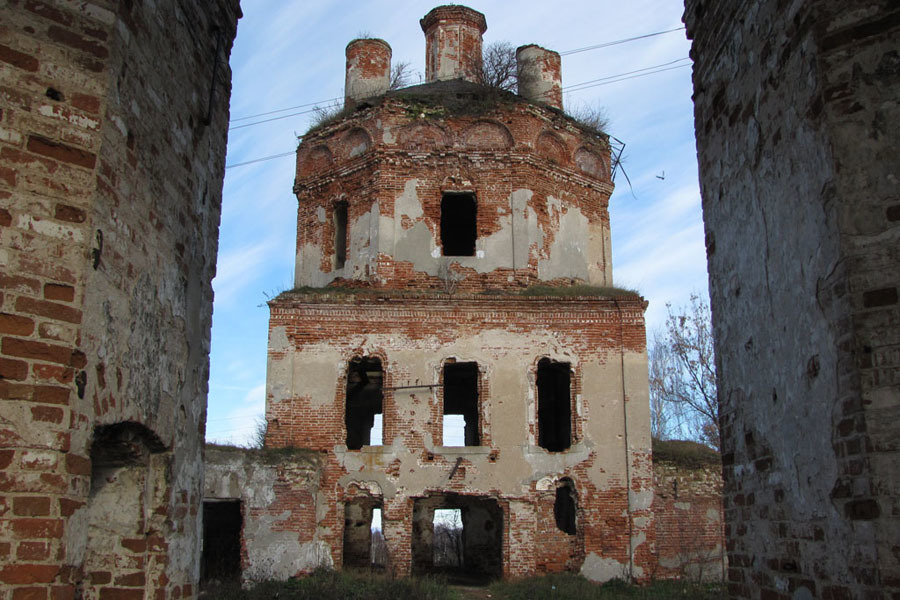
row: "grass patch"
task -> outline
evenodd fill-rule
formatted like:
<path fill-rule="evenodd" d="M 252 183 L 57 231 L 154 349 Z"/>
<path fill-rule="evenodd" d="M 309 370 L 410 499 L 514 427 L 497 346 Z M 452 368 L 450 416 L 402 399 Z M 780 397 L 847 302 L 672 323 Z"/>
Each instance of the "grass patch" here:
<path fill-rule="evenodd" d="M 653 462 L 669 462 L 686 467 L 700 467 L 721 465 L 721 455 L 713 449 L 701 443 L 685 440 L 660 440 L 653 437 L 652 444 Z"/>
<path fill-rule="evenodd" d="M 639 293 L 635 290 L 624 288 L 600 286 L 594 286 L 583 284 L 578 285 L 564 286 L 559 287 L 542 285 L 533 285 L 519 292 L 521 295 L 528 296 L 597 296 L 618 297 L 627 296 L 632 297 L 639 296 Z"/>
<path fill-rule="evenodd" d="M 363 572 L 339 572 L 321 569 L 309 576 L 285 581 L 271 581 L 261 582 L 243 590 L 238 583 L 228 583 L 209 586 L 200 594 L 202 598 L 221 600 L 270 600 L 276 598 L 280 600 L 393 600 L 408 599 L 435 600 L 460 600 L 458 593 L 447 587 L 445 582 L 431 578 L 416 578 L 394 579 L 384 574 Z"/>
<path fill-rule="evenodd" d="M 687 599 L 696 600 L 716 600 L 728 598 L 723 586 L 718 584 L 696 584 L 679 581 L 657 581 L 645 586 L 632 585 L 618 579 L 601 585 L 593 583 L 579 575 L 567 574 L 553 574 L 508 582 L 496 582 L 491 585 L 489 590 L 493 597 L 499 600 L 602 600 L 624 599 L 645 600 Z"/>

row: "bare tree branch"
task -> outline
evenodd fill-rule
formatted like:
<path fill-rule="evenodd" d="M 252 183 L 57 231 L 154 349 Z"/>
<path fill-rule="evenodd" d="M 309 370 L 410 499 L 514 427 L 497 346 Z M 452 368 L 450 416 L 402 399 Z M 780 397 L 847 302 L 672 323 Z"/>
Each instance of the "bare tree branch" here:
<path fill-rule="evenodd" d="M 715 360 L 709 306 L 696 295 L 691 295 L 690 307 L 682 307 L 674 311 L 671 305 L 667 305 L 668 313 L 664 335 L 655 337 L 650 352 L 650 366 L 651 410 L 663 411 L 661 424 L 669 425 L 667 419 L 674 417 L 678 422 L 678 426 L 661 432 L 668 435 L 680 431 L 695 439 L 719 448 L 719 409 L 715 375 Z"/>
<path fill-rule="evenodd" d="M 509 42 L 497 41 L 484 46 L 481 79 L 481 83 L 486 86 L 516 93 L 517 87 L 517 63 L 515 53 L 515 49 Z"/>

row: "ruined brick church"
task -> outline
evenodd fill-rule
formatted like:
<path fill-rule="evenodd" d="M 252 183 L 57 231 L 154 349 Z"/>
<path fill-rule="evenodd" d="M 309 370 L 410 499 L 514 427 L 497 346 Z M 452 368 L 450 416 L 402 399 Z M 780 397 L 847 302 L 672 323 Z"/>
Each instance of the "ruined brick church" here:
<path fill-rule="evenodd" d="M 292 510 L 307 539 L 294 539 L 289 554 L 332 566 L 370 565 L 372 512 L 380 511 L 389 567 L 399 575 L 432 570 L 435 510 L 459 509 L 462 521 L 464 569 L 487 576 L 516 576 L 565 570 L 581 571 L 593 579 L 649 575 L 653 540 L 652 489 L 643 298 L 612 288 L 608 201 L 613 190 L 609 137 L 580 125 L 563 113 L 559 54 L 530 44 L 517 49 L 519 95 L 480 85 L 484 15 L 464 6 L 440 6 L 420 20 L 426 39 L 426 83 L 390 92 L 391 48 L 380 39 L 356 39 L 347 46 L 346 101 L 340 117 L 305 135 L 298 149 L 295 191 L 298 202 L 295 288 L 270 302 L 266 445 L 270 448 L 302 447 L 316 452 L 320 475 L 307 512 Z M 449 431 L 454 420 L 462 431 L 451 439 Z M 284 573 L 305 567 L 295 562 Z"/>

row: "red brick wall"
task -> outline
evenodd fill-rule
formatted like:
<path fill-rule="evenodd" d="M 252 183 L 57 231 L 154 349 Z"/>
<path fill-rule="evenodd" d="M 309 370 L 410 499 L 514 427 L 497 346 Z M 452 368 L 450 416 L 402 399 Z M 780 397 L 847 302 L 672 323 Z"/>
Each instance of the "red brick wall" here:
<path fill-rule="evenodd" d="M 513 576 L 580 568 L 585 556 L 591 552 L 629 567 L 629 536 L 637 532 L 645 541 L 635 545 L 636 577 L 651 575 L 653 535 L 650 505 L 629 505 L 627 479 L 630 474 L 632 491 L 640 495 L 651 490 L 649 454 L 636 448 L 629 453 L 629 469 L 624 468 L 622 449 L 611 461 L 603 449 L 592 453 L 579 446 L 582 457 L 553 476 L 572 478 L 579 498 L 578 534 L 572 537 L 556 529 L 553 513 L 553 491 L 538 491 L 538 482 L 512 488 L 499 482 L 487 484 L 509 464 L 522 460 L 523 445 L 537 446 L 533 425 L 527 429 L 530 439 L 497 437 L 510 423 L 485 418 L 484 450 L 460 457 L 434 448 L 441 438 L 437 391 L 430 388 L 394 392 L 390 388 L 409 384 L 409 373 L 433 358 L 434 376 L 438 378 L 446 346 L 497 328 L 520 334 L 483 350 L 501 362 L 521 365 L 521 379 L 533 378 L 537 359 L 551 349 L 528 346 L 529 332 L 553 332 L 573 361 L 572 395 L 582 399 L 575 404 L 573 442 L 616 446 L 613 439 L 596 440 L 587 422 L 590 417 L 616 422 L 623 414 L 603 415 L 600 406 L 622 394 L 621 382 L 604 401 L 596 397 L 596 380 L 585 386 L 582 362 L 608 354 L 611 372 L 619 370 L 619 351 L 641 356 L 646 346 L 640 298 L 527 298 L 512 296 L 471 296 L 299 294 L 284 294 L 270 304 L 270 379 L 267 406 L 267 446 L 300 446 L 323 452 L 327 458 L 322 475 L 319 532 L 331 548 L 334 564 L 340 565 L 343 518 L 342 499 L 348 480 L 375 481 L 396 489 L 394 497 L 384 491 L 384 530 L 391 557 L 391 568 L 402 574 L 410 572 L 411 498 L 430 493 L 482 494 L 497 499 L 507 512 L 511 499 L 531 517 L 508 517 L 503 573 Z M 406 450 L 378 449 L 348 452 L 342 448 L 346 438 L 344 419 L 346 365 L 352 357 L 380 356 L 385 372 L 384 428 L 386 443 L 407 449 L 417 461 L 416 473 L 433 473 L 438 486 L 410 472 Z M 309 393 L 274 397 L 273 393 L 285 383 L 272 364 L 297 364 L 316 359 L 317 349 L 327 347 L 336 365 L 315 369 L 317 381 L 335 376 L 324 387 L 333 391 L 327 400 L 314 382 L 299 374 L 292 387 Z M 491 383 L 491 392 L 480 399 L 494 406 L 484 412 L 489 416 L 499 403 L 524 403 Z M 396 358 L 400 352 L 421 354 L 414 364 Z M 480 365 L 489 381 L 497 366 L 490 362 Z M 597 480 L 596 470 L 601 463 L 610 475 L 604 482 Z M 546 459 L 562 466 L 564 453 Z M 522 361 L 521 353 L 533 353 L 532 361 Z M 348 463 L 362 461 L 359 471 Z M 364 340 L 385 340 L 380 345 Z M 509 545 L 517 546 L 511 557 Z"/>
<path fill-rule="evenodd" d="M 156 598 L 193 596 L 194 557 L 167 553 L 167 542 L 178 539 L 180 548 L 198 548 L 202 432 L 203 428 L 211 303 L 229 96 L 227 59 L 239 10 L 236 2 L 192 3 L 95 0 L 75 4 L 14 0 L 4 2 L 0 42 L 0 398 L 0 586 L 14 597 L 72 597 L 76 585 L 95 585 L 124 598 L 147 593 Z M 120 538 L 121 571 L 86 575 L 82 568 L 91 477 L 90 446 L 95 425 L 135 420 L 154 432 L 168 445 L 173 484 L 154 488 L 153 518 L 135 526 L 135 536 Z M 222 32 L 215 101 L 206 124 L 206 101 L 212 79 L 215 42 L 209 33 L 214 22 Z"/>

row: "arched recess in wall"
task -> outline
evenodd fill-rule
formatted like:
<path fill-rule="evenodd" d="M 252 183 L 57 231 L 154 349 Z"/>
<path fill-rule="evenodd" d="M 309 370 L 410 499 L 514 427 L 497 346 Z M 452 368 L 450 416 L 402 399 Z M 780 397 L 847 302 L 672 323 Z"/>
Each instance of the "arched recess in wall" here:
<path fill-rule="evenodd" d="M 298 157 L 298 169 L 300 176 L 307 176 L 318 173 L 330 167 L 334 162 L 334 158 L 330 149 L 324 145 L 314 146 L 305 156 L 302 155 Z"/>
<path fill-rule="evenodd" d="M 544 131 L 539 136 L 536 143 L 537 154 L 559 165 L 566 165 L 569 161 L 569 148 L 558 134 L 548 131 Z"/>
<path fill-rule="evenodd" d="M 417 122 L 406 126 L 400 129 L 397 135 L 397 142 L 400 147 L 406 150 L 425 150 L 446 148 L 450 146 L 451 136 L 439 126 L 433 123 L 421 123 Z"/>
<path fill-rule="evenodd" d="M 576 166 L 582 171 L 593 177 L 600 179 L 608 179 L 609 175 L 609 170 L 608 166 L 603 158 L 585 147 L 581 147 L 575 153 L 574 158 Z"/>
<path fill-rule="evenodd" d="M 342 151 L 346 159 L 351 159 L 366 153 L 372 146 L 372 137 L 363 127 L 354 127 L 344 135 L 341 143 Z"/>
<path fill-rule="evenodd" d="M 153 589 L 156 574 L 150 565 L 157 565 L 161 574 L 166 564 L 165 548 L 148 545 L 147 540 L 156 533 L 164 539 L 168 507 L 169 483 L 166 478 L 171 454 L 162 442 L 150 429 L 136 422 L 121 422 L 95 427 L 90 453 L 91 463 L 91 483 L 87 506 L 87 539 L 83 563 L 84 587 L 90 597 L 102 597 L 101 589 L 125 578 L 144 577 L 147 589 Z"/>
<path fill-rule="evenodd" d="M 483 150 L 504 149 L 512 147 L 514 143 L 514 138 L 508 129 L 503 125 L 497 122 L 484 120 L 477 122 L 469 127 L 463 132 L 462 137 L 463 142 L 466 147 L 477 150 Z"/>
<path fill-rule="evenodd" d="M 376 482 L 354 482 L 347 486 L 344 498 L 343 567 L 385 567 L 387 555 L 382 529 L 383 493 Z M 373 516 L 378 512 L 377 523 L 373 523 Z"/>

